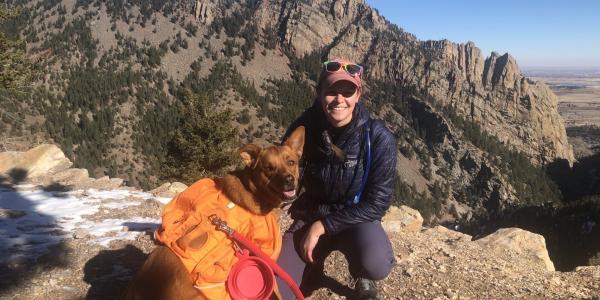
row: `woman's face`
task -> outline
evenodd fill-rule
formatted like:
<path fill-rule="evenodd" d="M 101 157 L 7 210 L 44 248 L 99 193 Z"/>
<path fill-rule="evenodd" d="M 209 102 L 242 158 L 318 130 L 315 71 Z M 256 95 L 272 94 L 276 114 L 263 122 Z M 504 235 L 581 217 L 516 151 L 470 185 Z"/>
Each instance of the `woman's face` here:
<path fill-rule="evenodd" d="M 335 83 L 329 87 L 321 90 L 320 98 L 322 107 L 327 119 L 332 126 L 337 127 L 341 127 L 348 124 L 351 121 L 354 108 L 360 97 L 360 91 L 353 83 L 343 80 Z"/>

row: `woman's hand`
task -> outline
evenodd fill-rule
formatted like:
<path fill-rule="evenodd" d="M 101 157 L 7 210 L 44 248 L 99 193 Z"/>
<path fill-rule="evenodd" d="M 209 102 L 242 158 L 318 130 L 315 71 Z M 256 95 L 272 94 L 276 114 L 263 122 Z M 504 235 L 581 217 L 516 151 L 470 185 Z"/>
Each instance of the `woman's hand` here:
<path fill-rule="evenodd" d="M 302 255 L 304 260 L 310 263 L 314 263 L 313 256 L 313 251 L 321 235 L 325 234 L 325 229 L 323 223 L 319 220 L 313 223 L 305 234 L 302 240 Z"/>

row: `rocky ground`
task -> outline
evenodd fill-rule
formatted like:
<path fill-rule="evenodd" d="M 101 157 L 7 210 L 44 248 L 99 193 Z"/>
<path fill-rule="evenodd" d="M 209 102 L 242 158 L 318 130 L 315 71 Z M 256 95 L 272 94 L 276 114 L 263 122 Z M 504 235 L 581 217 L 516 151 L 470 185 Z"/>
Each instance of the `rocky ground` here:
<path fill-rule="evenodd" d="M 547 271 L 543 264 L 515 251 L 472 241 L 470 236 L 441 227 L 435 227 L 414 232 L 390 233 L 398 264 L 387 279 L 379 283 L 382 299 L 505 299 L 509 298 L 580 299 L 600 299 L 600 267 L 582 267 L 573 272 L 563 272 Z M 4 282 L 0 291 L 0 299 L 118 299 L 131 277 L 154 246 L 150 228 L 142 231 L 134 241 L 116 240 L 105 247 L 92 242 L 93 237 L 75 234 L 36 261 L 13 265 L 4 265 L 0 274 L 0 281 Z M 345 261 L 340 253 L 335 252 L 328 259 L 326 266 L 327 279 L 323 283 L 323 287 L 315 292 L 309 299 L 352 299 L 351 281 Z M 114 218 L 116 213 L 122 218 L 128 216 L 133 218 L 141 215 L 159 217 L 162 204 L 155 200 L 147 200 L 137 205 L 116 211 L 106 210 L 89 217 L 98 218 Z"/>
<path fill-rule="evenodd" d="M 31 174 L 36 170 L 53 170 L 52 178 L 62 178 L 60 182 L 49 183 L 46 176 L 25 185 L 12 183 L 9 177 L 0 177 L 0 299 L 118 299 L 131 278 L 155 245 L 151 234 L 158 224 L 164 202 L 183 186 L 166 185 L 149 193 L 116 186 L 116 182 L 110 179 L 94 180 L 81 174 L 74 177 L 56 175 L 76 173 L 65 164 L 59 172 L 51 162 L 44 167 L 39 164 L 26 166 Z M 397 264 L 388 278 L 379 283 L 381 299 L 600 299 L 600 267 L 580 267 L 571 272 L 554 271 L 541 236 L 517 229 L 503 230 L 479 241 L 472 241 L 472 237 L 443 227 L 421 228 L 422 220 L 416 211 L 403 207 L 392 209 L 384 220 L 396 254 Z M 326 262 L 326 277 L 321 286 L 307 299 L 353 299 L 352 285 L 342 253 L 333 252 Z M 45 208 L 33 198 L 41 196 L 58 201 L 70 201 L 69 206 L 93 207 L 92 213 L 82 215 L 81 221 L 68 223 L 80 216 L 64 214 L 52 224 L 47 221 L 39 223 L 18 222 L 32 217 Z M 44 239 L 31 239 L 16 246 L 7 246 L 20 237 L 11 230 L 28 234 L 37 230 L 52 237 L 59 237 L 59 242 L 40 256 L 32 254 L 19 259 L 7 259 L 34 249 Z M 11 199 L 32 200 L 27 206 L 16 206 Z M 282 229 L 291 223 L 286 214 L 282 214 Z M 108 220 L 121 220 L 115 230 Z M 95 228 L 85 227 L 84 224 L 95 224 Z M 13 198 L 18 194 L 29 196 L 21 198 Z M 101 231 L 103 225 L 113 229 Z"/>
<path fill-rule="evenodd" d="M 448 230 L 442 227 L 435 227 L 420 232 L 392 235 L 392 242 L 398 263 L 388 278 L 380 283 L 381 295 L 383 299 L 513 299 L 517 298 L 536 299 L 598 299 L 600 295 L 600 267 L 581 268 L 574 272 L 551 272 L 511 251 L 496 251 L 471 240 L 470 236 Z M 311 299 L 342 299 L 351 298 L 352 294 L 347 287 L 351 281 L 346 272 L 333 272 L 333 270 L 346 270 L 342 256 L 338 254 L 330 259 L 327 270 L 332 279 L 326 284 L 327 288 L 320 289 Z"/>

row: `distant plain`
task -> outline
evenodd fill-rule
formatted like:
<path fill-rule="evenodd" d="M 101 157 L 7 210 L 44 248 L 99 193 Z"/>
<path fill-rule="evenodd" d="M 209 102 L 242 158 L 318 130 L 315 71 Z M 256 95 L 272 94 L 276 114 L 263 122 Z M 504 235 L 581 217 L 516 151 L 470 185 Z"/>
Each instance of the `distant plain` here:
<path fill-rule="evenodd" d="M 566 126 L 572 126 L 593 125 L 600 126 L 600 69 L 577 69 L 559 68 L 555 69 L 547 68 L 545 69 L 529 69 L 524 71 L 525 75 L 536 81 L 540 80 L 545 82 L 557 95 L 559 103 L 559 112 L 565 121 Z"/>
<path fill-rule="evenodd" d="M 570 143 L 574 146 L 575 156 L 581 157 L 600 152 L 600 68 L 532 68 L 523 70 L 524 75 L 536 81 L 543 81 L 551 88 L 558 98 L 558 108 L 567 128 L 567 133 Z"/>

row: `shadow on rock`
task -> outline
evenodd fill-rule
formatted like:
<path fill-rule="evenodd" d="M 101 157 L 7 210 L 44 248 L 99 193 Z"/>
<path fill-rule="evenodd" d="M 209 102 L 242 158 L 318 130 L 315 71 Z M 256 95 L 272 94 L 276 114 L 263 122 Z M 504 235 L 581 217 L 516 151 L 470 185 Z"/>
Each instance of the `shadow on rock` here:
<path fill-rule="evenodd" d="M 16 188 L 13 186 L 23 183 L 27 176 L 27 170 L 16 168 L 9 170 L 9 172 L 5 175 L 0 175 L 0 188 L 1 188 L 13 190 Z"/>
<path fill-rule="evenodd" d="M 91 285 L 86 297 L 86 299 L 121 299 L 122 295 L 129 283 L 129 282 L 146 259 L 147 255 L 137 247 L 128 244 L 125 248 L 114 250 L 102 250 L 85 264 L 84 271 L 84 281 Z"/>
<path fill-rule="evenodd" d="M 43 187 L 42 188 L 43 191 L 53 193 L 53 196 L 58 197 L 68 197 L 68 196 L 67 192 L 71 191 L 72 187 L 58 183 L 55 182 Z"/>
<path fill-rule="evenodd" d="M 144 222 L 125 222 L 121 224 L 126 227 L 129 231 L 142 232 L 150 236 L 153 236 L 154 232 L 160 227 L 160 223 Z"/>
<path fill-rule="evenodd" d="M 11 169 L 8 174 L 11 178 L 12 179 L 12 183 L 15 185 L 23 183 L 27 177 L 28 172 L 26 170 L 18 168 L 13 168 L 15 169 Z"/>

